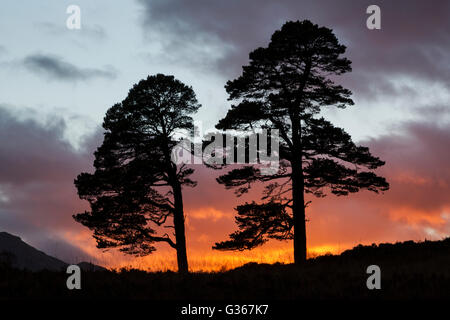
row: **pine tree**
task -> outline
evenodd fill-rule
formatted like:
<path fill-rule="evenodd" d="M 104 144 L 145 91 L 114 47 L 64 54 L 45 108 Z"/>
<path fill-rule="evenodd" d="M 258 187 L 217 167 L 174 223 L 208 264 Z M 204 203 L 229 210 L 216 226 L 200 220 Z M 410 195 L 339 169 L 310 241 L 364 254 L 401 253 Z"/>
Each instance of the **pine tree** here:
<path fill-rule="evenodd" d="M 103 143 L 95 153 L 95 173 L 81 173 L 75 181 L 80 198 L 89 201 L 91 210 L 75 215 L 74 219 L 92 230 L 99 248 L 118 248 L 124 253 L 140 256 L 147 255 L 155 251 L 155 243 L 162 242 L 166 243 L 176 250 L 179 273 L 188 273 L 182 190 L 182 186 L 193 186 L 197 184 L 189 178 L 193 170 L 183 165 L 178 166 L 171 161 L 171 150 L 178 142 L 174 135 L 178 130 L 190 130 L 194 127 L 191 115 L 197 111 L 200 106 L 192 89 L 171 76 L 159 74 L 140 81 L 130 90 L 126 99 L 121 103 L 116 104 L 107 111 L 103 124 L 105 131 Z M 163 228 L 173 229 L 172 235 L 167 232 L 160 234 Z"/>
<path fill-rule="evenodd" d="M 274 33 L 268 47 L 255 49 L 249 56 L 250 64 L 243 67 L 243 75 L 232 81 L 228 81 L 226 87 L 230 99 L 237 102 L 217 125 L 217 129 L 253 130 L 258 128 L 279 130 L 280 142 L 279 148 L 280 166 L 277 173 L 263 176 L 259 167 L 246 165 L 220 176 L 217 180 L 227 188 L 236 188 L 237 195 L 242 195 L 256 182 L 265 183 L 264 203 L 247 203 L 237 207 L 236 222 L 239 230 L 230 235 L 230 239 L 215 244 L 214 249 L 223 250 L 238 250 L 251 249 L 271 239 L 293 239 L 295 264 L 306 262 L 306 246 L 305 193 L 320 197 L 326 196 L 328 190 L 335 195 L 342 196 L 365 189 L 375 192 L 386 191 L 390 187 L 384 178 L 371 171 L 385 164 L 382 160 L 372 155 L 367 147 L 357 146 L 343 129 L 337 128 L 319 115 L 322 108 L 329 106 L 344 108 L 353 104 L 350 91 L 335 83 L 333 79 L 351 70 L 351 62 L 343 56 L 346 47 L 340 44 L 331 30 L 306 21 L 286 22 L 282 28 Z"/>

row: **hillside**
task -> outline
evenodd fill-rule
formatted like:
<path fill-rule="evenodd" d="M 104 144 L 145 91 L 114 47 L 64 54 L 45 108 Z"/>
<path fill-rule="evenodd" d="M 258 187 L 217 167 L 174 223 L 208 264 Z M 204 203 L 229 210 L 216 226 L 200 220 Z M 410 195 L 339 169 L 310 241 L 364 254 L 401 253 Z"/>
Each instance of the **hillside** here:
<path fill-rule="evenodd" d="M 14 268 L 25 269 L 32 271 L 48 270 L 55 271 L 60 271 L 66 268 L 67 263 L 48 255 L 43 252 L 36 249 L 21 240 L 21 238 L 10 234 L 6 232 L 0 232 L 0 254 L 3 260 L 7 260 Z"/>
<path fill-rule="evenodd" d="M 135 299 L 191 301 L 256 300 L 283 301 L 321 299 L 356 300 L 441 299 L 450 300 L 450 238 L 441 241 L 411 242 L 365 246 L 358 246 L 339 255 L 322 256 L 308 261 L 305 266 L 274 264 L 248 264 L 236 269 L 221 273 L 193 273 L 184 277 L 172 272 L 147 273 L 143 271 L 133 270 L 94 272 L 83 272 L 82 289 L 70 291 L 65 288 L 66 274 L 62 272 L 52 272 L 44 271 L 35 273 L 16 270 L 3 266 L 3 272 L 0 272 L 0 298 L 42 298 L 119 299 Z M 366 267 L 376 263 L 381 269 L 381 290 L 368 290 L 366 286 L 367 275 Z"/>
<path fill-rule="evenodd" d="M 68 265 L 68 263 L 48 255 L 24 242 L 20 237 L 4 232 L 0 232 L 0 262 L 9 265 L 14 268 L 26 270 L 34 272 L 45 270 L 52 271 L 65 271 Z M 92 271 L 104 270 L 104 268 L 86 262 L 82 262 L 78 264 L 83 270 Z"/>

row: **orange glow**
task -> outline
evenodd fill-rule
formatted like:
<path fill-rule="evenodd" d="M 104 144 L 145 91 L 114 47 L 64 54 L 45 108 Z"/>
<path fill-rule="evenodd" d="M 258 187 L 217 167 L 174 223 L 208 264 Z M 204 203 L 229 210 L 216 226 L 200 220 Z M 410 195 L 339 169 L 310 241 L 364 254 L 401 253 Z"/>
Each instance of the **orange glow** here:
<path fill-rule="evenodd" d="M 391 178 L 391 182 L 393 181 L 401 183 L 413 184 L 414 185 L 423 186 L 431 183 L 431 179 L 419 176 L 414 174 L 415 173 L 409 172 L 410 173 L 402 172 L 404 173 L 399 173 L 394 176 Z"/>
<path fill-rule="evenodd" d="M 203 219 L 207 219 L 211 221 L 216 221 L 221 218 L 225 216 L 225 213 L 212 207 L 204 207 L 206 208 L 202 208 L 195 210 L 193 210 L 188 217 L 188 219 L 190 218 Z"/>
<path fill-rule="evenodd" d="M 214 251 L 204 252 L 200 252 L 196 251 L 189 254 L 189 260 L 190 270 L 194 272 L 214 272 L 230 270 L 251 262 L 272 264 L 277 262 L 285 264 L 293 263 L 293 257 L 291 243 L 286 243 L 286 248 L 280 248 L 268 249 L 263 247 L 244 252 L 218 252 Z M 175 271 L 177 270 L 175 253 L 156 253 L 147 257 L 139 258 L 129 261 L 117 261 L 108 266 L 111 268 L 136 268 L 151 271 L 163 271 L 170 270 Z M 340 252 L 337 246 L 329 245 L 308 248 L 308 256 L 312 258 L 320 255 L 329 254 L 336 254 Z"/>
<path fill-rule="evenodd" d="M 209 221 L 213 220 L 221 226 L 225 219 L 231 219 L 220 211 L 207 209 L 197 211 L 192 215 L 194 219 L 189 222 L 188 240 L 192 241 L 188 249 L 188 257 L 191 272 L 214 272 L 230 270 L 251 262 L 272 264 L 277 262 L 287 264 L 293 262 L 292 241 L 280 242 L 271 241 L 267 244 L 250 251 L 236 252 L 229 252 L 215 251 L 210 248 L 214 242 L 223 238 L 226 233 L 218 235 L 203 229 L 198 223 L 205 220 Z M 66 232 L 62 235 L 68 242 L 76 244 L 82 248 L 84 252 L 95 258 L 93 262 L 112 269 L 133 268 L 151 271 L 177 271 L 175 251 L 165 246 L 160 246 L 156 252 L 146 257 L 137 257 L 127 256 L 115 250 L 102 251 L 96 248 L 95 243 L 90 231 L 86 229 Z M 345 238 L 348 234 L 339 233 L 336 223 L 342 223 L 337 216 L 326 218 L 327 223 L 326 230 L 315 229 L 314 225 L 310 225 L 308 256 L 310 258 L 328 254 L 338 254 L 359 244 L 367 244 L 384 242 L 372 238 L 358 239 Z M 424 222 L 430 226 L 423 229 L 426 234 L 438 233 L 432 227 L 437 227 L 449 222 L 448 214 L 432 214 L 418 210 L 412 210 L 408 208 L 397 208 L 389 211 L 388 217 L 390 221 L 401 221 L 412 226 L 421 226 Z M 329 241 L 333 239 L 344 239 L 345 243 Z"/>
<path fill-rule="evenodd" d="M 277 262 L 287 264 L 293 262 L 292 246 L 292 242 L 285 242 L 280 244 L 274 243 L 270 243 L 265 247 L 260 247 L 250 251 L 236 252 L 225 252 L 209 250 L 196 250 L 192 247 L 188 252 L 189 263 L 191 272 L 214 272 L 230 270 L 251 262 L 272 264 Z M 163 247 L 149 256 L 135 258 L 130 256 L 126 256 L 114 250 L 105 251 L 101 251 L 95 247 L 95 242 L 88 230 L 84 230 L 78 233 L 67 232 L 63 235 L 72 242 L 83 245 L 83 250 L 90 255 L 97 257 L 97 261 L 93 261 L 110 269 L 133 268 L 149 271 L 176 271 L 177 268 L 175 251 Z M 347 248 L 331 244 L 325 245 L 315 246 L 308 248 L 308 257 L 312 258 L 320 255 L 329 254 L 336 254 Z"/>
<path fill-rule="evenodd" d="M 440 210 L 436 212 L 428 212 L 421 210 L 415 210 L 411 208 L 397 208 L 394 210 L 390 210 L 389 212 L 391 219 L 399 221 L 400 220 L 406 221 L 410 225 L 414 225 L 426 223 L 434 225 L 441 225 L 446 223 L 448 221 L 444 217 Z"/>

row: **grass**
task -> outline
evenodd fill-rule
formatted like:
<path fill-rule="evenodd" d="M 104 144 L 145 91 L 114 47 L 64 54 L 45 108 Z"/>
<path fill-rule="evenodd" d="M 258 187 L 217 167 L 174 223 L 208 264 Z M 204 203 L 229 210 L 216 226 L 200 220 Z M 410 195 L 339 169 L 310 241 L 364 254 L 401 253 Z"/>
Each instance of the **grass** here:
<path fill-rule="evenodd" d="M 290 264 L 264 264 L 250 263 L 238 268 L 223 272 L 201 272 L 182 275 L 169 271 L 163 272 L 148 272 L 131 269 L 123 269 L 116 271 L 82 272 L 82 290 L 67 290 L 66 285 L 67 274 L 55 272 L 43 271 L 35 273 L 11 268 L 4 264 L 0 268 L 0 299 L 117 299 L 192 300 L 213 301 L 228 300 L 253 300 L 266 299 L 283 301 L 287 300 L 310 299 L 392 300 L 403 299 L 450 299 L 450 238 L 439 241 L 408 242 L 367 246 L 358 246 L 339 255 L 327 255 L 309 259 L 303 267 Z M 368 290 L 366 286 L 366 267 L 373 264 L 378 265 L 381 269 L 381 290 Z"/>

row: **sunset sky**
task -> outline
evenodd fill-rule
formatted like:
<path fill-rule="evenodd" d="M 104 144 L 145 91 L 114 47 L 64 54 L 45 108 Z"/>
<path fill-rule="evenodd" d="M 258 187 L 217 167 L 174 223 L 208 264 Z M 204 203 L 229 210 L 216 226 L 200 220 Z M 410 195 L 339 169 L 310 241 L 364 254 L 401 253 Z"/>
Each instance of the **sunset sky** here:
<path fill-rule="evenodd" d="M 194 119 L 202 121 L 205 129 L 213 127 L 230 106 L 224 87 L 226 81 L 240 76 L 242 65 L 248 64 L 248 53 L 260 46 L 267 46 L 272 33 L 289 20 L 308 20 L 332 29 L 340 41 L 348 47 L 346 55 L 352 62 L 353 71 L 338 80 L 352 91 L 355 104 L 343 111 L 330 107 L 323 115 L 337 126 L 344 128 L 358 144 L 369 146 L 373 154 L 386 161 L 386 165 L 377 171 L 391 183 L 391 189 L 383 195 L 363 192 L 345 197 L 331 196 L 314 200 L 307 210 L 308 249 L 311 255 L 345 250 L 361 243 L 365 244 L 409 240 L 440 239 L 450 234 L 450 1 L 291 1 L 131 0 L 127 1 L 49 0 L 36 1 L 6 0 L 0 4 L 0 229 L 19 236 L 31 245 L 68 262 L 88 260 L 110 267 L 129 265 L 155 270 L 175 267 L 175 251 L 162 244 L 154 255 L 138 259 L 96 249 L 90 231 L 73 220 L 71 215 L 88 209 L 87 203 L 78 198 L 72 181 L 82 171 L 92 172 L 93 153 L 102 141 L 101 122 L 107 109 L 125 98 L 132 85 L 148 75 L 159 73 L 170 74 L 194 88 L 202 107 Z M 246 200 L 260 200 L 258 190 L 236 200 L 232 190 L 226 190 L 213 179 L 220 173 L 198 166 L 194 176 L 199 186 L 184 190 L 185 211 L 187 218 L 188 259 L 194 270 L 215 270 L 237 266 L 247 261 L 292 262 L 291 242 L 270 243 L 254 251 L 237 253 L 212 251 L 211 246 L 234 230 L 234 207 Z M 66 9 L 71 3 L 81 7 L 81 30 L 68 30 Z M 371 3 L 381 7 L 381 30 L 368 30 L 366 9 Z"/>

